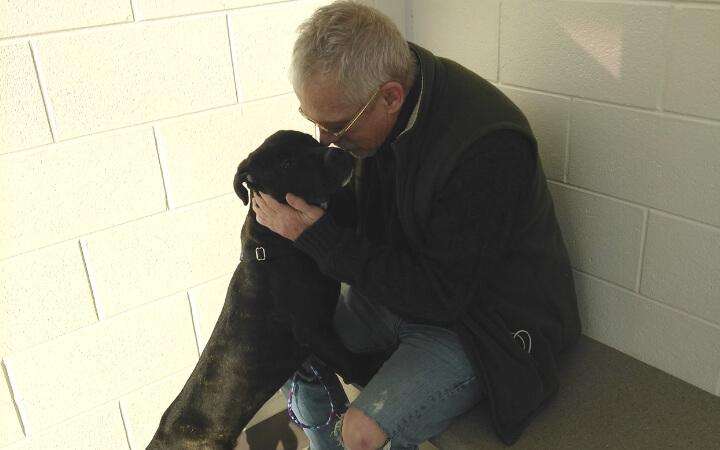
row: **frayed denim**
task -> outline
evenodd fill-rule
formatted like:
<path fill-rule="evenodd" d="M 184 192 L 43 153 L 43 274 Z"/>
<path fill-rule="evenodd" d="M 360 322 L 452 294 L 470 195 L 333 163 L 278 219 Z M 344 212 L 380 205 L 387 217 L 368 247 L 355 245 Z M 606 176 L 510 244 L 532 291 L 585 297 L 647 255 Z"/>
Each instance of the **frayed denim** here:
<path fill-rule="evenodd" d="M 429 325 L 414 324 L 397 317 L 386 308 L 359 295 L 344 284 L 333 323 L 344 344 L 355 353 L 371 353 L 396 348 L 392 355 L 354 401 L 352 405 L 374 420 L 386 434 L 387 440 L 382 450 L 410 450 L 443 431 L 458 416 L 470 409 L 484 398 L 484 391 L 467 358 L 457 335 L 445 328 Z M 307 365 L 301 371 L 296 387 L 293 410 L 300 421 L 310 426 L 327 422 L 329 409 L 327 394 L 321 384 L 314 379 Z M 321 374 L 335 402 L 336 415 L 328 426 L 319 430 L 305 430 L 313 450 L 335 450 L 344 448 L 341 437 L 342 415 L 347 409 L 347 398 L 337 377 L 326 369 Z"/>

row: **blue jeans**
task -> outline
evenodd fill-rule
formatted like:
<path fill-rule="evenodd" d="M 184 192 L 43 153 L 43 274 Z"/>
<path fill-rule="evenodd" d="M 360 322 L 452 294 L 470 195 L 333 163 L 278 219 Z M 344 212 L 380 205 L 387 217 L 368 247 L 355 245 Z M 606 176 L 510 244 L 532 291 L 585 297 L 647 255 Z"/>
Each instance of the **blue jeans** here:
<path fill-rule="evenodd" d="M 446 328 L 411 323 L 396 316 L 386 308 L 363 297 L 344 284 L 334 317 L 334 325 L 344 344 L 354 353 L 367 353 L 396 348 L 392 355 L 354 401 L 352 405 L 374 420 L 388 436 L 384 449 L 401 450 L 412 449 L 444 430 L 456 417 L 468 410 L 484 398 L 484 391 L 467 358 L 457 336 Z M 323 424 L 329 419 L 329 401 L 324 387 L 313 378 L 306 364 L 297 382 L 292 411 L 302 423 L 310 425 Z M 343 448 L 341 436 L 342 414 L 347 408 L 347 399 L 335 374 L 321 374 L 335 401 L 336 415 L 328 426 L 318 430 L 305 430 L 313 450 L 335 450 Z"/>

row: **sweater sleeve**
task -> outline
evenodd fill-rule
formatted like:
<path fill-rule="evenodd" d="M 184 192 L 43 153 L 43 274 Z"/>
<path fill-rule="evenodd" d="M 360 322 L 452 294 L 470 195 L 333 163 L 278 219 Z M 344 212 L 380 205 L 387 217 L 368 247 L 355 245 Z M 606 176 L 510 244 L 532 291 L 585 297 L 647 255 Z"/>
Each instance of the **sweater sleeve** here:
<path fill-rule="evenodd" d="M 531 146 L 524 137 L 512 132 L 504 131 L 490 134 L 471 146 L 459 160 L 446 186 L 432 199 L 432 214 L 427 229 L 427 246 L 421 249 L 399 250 L 386 245 L 378 245 L 357 235 L 353 229 L 342 227 L 327 213 L 295 241 L 295 245 L 316 260 L 321 270 L 329 276 L 352 286 L 400 316 L 415 322 L 446 324 L 454 322 L 478 302 L 499 261 L 507 254 L 516 212 L 527 195 L 534 171 L 535 158 Z"/>

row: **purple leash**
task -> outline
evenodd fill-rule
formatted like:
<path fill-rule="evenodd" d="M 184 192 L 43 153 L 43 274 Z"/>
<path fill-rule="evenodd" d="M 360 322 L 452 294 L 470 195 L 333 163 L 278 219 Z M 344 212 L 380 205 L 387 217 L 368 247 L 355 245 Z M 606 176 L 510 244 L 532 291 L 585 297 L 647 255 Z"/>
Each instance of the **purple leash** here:
<path fill-rule="evenodd" d="M 304 424 L 298 419 L 292 410 L 292 405 L 294 394 L 296 387 L 296 382 L 299 371 L 296 371 L 292 378 L 288 397 L 287 408 L 289 416 L 292 421 L 303 429 L 315 430 L 319 430 L 330 424 L 334 415 L 334 406 L 331 394 L 325 383 L 311 362 L 307 362 L 317 380 L 319 381 L 325 390 L 330 404 L 330 410 L 328 419 L 324 424 L 316 426 L 312 426 Z"/>

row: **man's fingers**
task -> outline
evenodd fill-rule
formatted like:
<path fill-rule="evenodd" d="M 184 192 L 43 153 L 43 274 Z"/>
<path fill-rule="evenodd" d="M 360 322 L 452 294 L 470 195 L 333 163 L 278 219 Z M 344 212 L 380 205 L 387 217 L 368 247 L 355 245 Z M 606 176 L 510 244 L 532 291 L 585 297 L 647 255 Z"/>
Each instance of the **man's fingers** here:
<path fill-rule="evenodd" d="M 320 208 L 309 204 L 299 197 L 291 194 L 286 195 L 287 205 L 279 202 L 271 196 L 260 192 L 255 192 L 252 207 L 256 214 L 256 219 L 260 224 L 285 237 L 294 241 L 307 227 L 311 225 L 324 215 L 324 211 Z"/>
<path fill-rule="evenodd" d="M 267 207 L 268 200 L 264 197 L 262 193 L 256 191 L 255 200 L 258 205 L 259 206 L 263 208 Z"/>
<path fill-rule="evenodd" d="M 277 213 L 282 206 L 280 203 L 275 200 L 272 196 L 264 194 L 258 192 L 256 196 L 256 203 L 258 207 L 265 214 L 270 214 Z"/>

